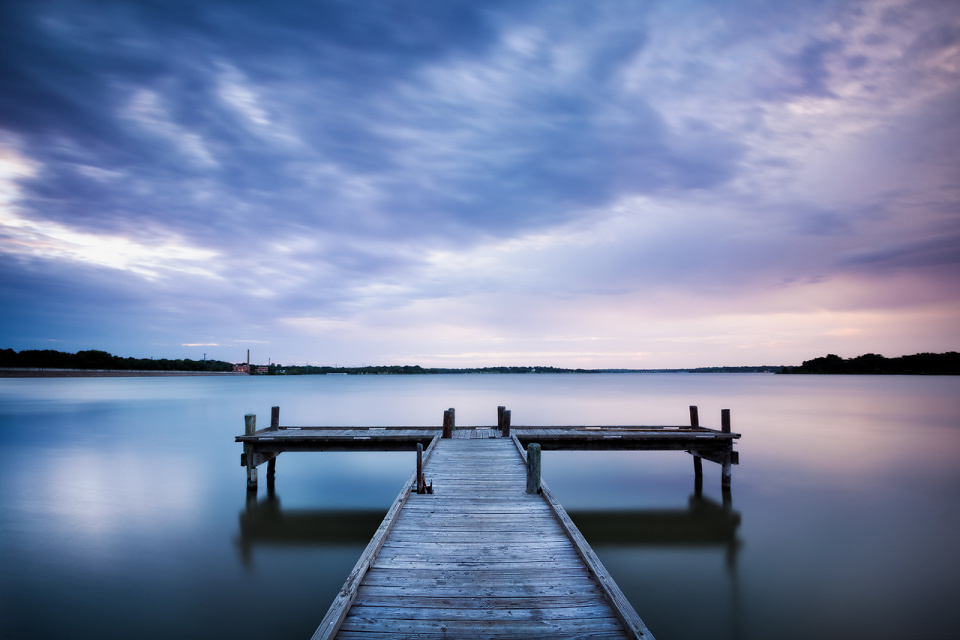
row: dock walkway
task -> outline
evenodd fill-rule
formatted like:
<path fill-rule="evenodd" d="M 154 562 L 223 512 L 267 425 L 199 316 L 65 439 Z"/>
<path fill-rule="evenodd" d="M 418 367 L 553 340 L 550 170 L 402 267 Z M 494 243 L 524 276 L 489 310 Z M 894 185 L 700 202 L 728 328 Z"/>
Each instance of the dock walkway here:
<path fill-rule="evenodd" d="M 433 494 L 416 494 L 406 486 L 384 523 L 390 527 L 378 542 L 376 535 L 354 572 L 363 575 L 345 585 L 341 603 L 335 602 L 313 638 L 503 638 L 653 638 L 587 546 L 587 560 L 564 524 L 573 525 L 549 494 L 526 494 L 526 464 L 514 438 L 499 438 L 492 429 L 488 437 L 468 432 L 458 432 L 459 438 L 435 440 L 424 470 L 433 487 Z"/>
<path fill-rule="evenodd" d="M 740 463 L 733 445 L 740 435 L 731 431 L 729 409 L 721 410 L 721 430 L 700 427 L 697 406 L 690 406 L 690 425 L 668 426 L 511 426 L 511 412 L 499 406 L 497 427 L 456 428 L 453 408 L 444 412 L 443 427 L 380 426 L 376 427 L 280 426 L 278 406 L 272 408 L 270 428 L 256 429 L 256 415 L 245 415 L 245 433 L 235 439 L 245 447 L 240 461 L 247 469 L 248 500 L 257 498 L 257 467 L 266 463 L 268 489 L 273 485 L 277 455 L 290 451 L 416 451 L 419 464 L 400 492 L 315 633 L 312 640 L 335 638 L 653 638 L 561 505 L 540 480 L 540 450 L 682 450 L 693 457 L 696 495 L 701 495 L 703 459 L 720 464 L 724 505 L 729 503 L 732 466 Z M 525 446 L 531 453 L 527 465 Z"/>

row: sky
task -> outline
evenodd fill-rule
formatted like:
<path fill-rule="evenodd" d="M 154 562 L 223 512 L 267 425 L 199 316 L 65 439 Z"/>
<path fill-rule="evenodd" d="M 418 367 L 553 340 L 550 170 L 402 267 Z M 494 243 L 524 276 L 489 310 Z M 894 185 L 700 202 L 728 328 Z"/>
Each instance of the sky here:
<path fill-rule="evenodd" d="M 829 353 L 897 355 L 960 350 L 960 2 L 892 0 L 458 1 L 159 0 L 153 1 L 1 0 L 0 22 L 0 349 L 106 350 L 120 356 L 213 359 L 294 364 L 636 368 L 794 364 Z"/>

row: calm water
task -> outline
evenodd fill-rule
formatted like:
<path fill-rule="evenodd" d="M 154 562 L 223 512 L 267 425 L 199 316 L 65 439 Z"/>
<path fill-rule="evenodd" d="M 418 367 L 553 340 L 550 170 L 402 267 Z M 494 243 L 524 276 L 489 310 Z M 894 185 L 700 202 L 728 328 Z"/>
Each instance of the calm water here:
<path fill-rule="evenodd" d="M 618 374 L 600 375 L 159 378 L 0 380 L 0 638 L 308 638 L 415 463 L 412 454 L 285 453 L 278 459 L 276 493 L 271 500 L 261 485 L 258 505 L 248 505 L 236 436 L 247 412 L 267 423 L 271 405 L 280 405 L 282 424 L 440 424 L 443 409 L 455 406 L 459 425 L 494 424 L 498 403 L 510 407 L 514 424 L 684 424 L 690 403 L 699 405 L 702 425 L 718 427 L 720 408 L 731 408 L 742 464 L 734 468 L 732 510 L 721 509 L 719 466 L 705 462 L 704 497 L 694 499 L 692 458 L 679 452 L 549 452 L 544 455 L 544 478 L 577 522 L 640 615 L 660 640 L 710 638 L 955 638 L 960 621 L 960 378 Z"/>

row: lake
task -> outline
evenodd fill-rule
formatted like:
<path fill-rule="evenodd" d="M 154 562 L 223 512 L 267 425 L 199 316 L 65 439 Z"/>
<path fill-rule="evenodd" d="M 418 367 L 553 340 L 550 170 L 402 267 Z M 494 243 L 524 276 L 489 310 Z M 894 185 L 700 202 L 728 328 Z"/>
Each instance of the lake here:
<path fill-rule="evenodd" d="M 443 409 L 455 406 L 458 426 L 495 424 L 498 404 L 511 409 L 513 424 L 686 424 L 689 405 L 698 405 L 701 425 L 719 428 L 721 409 L 730 408 L 741 464 L 733 468 L 732 505 L 721 508 L 720 467 L 704 461 L 703 497 L 695 497 L 692 458 L 682 452 L 544 452 L 543 478 L 577 523 L 642 618 L 659 640 L 713 638 L 955 638 L 960 620 L 960 377 L 781 376 L 766 374 L 540 374 L 504 375 L 0 379 L 0 638 L 309 638 L 416 462 L 413 453 L 285 453 L 278 458 L 275 494 L 269 497 L 262 480 L 257 504 L 248 503 L 237 435 L 243 432 L 243 414 L 256 413 L 262 427 L 269 424 L 270 406 L 280 405 L 283 425 L 441 425 Z"/>

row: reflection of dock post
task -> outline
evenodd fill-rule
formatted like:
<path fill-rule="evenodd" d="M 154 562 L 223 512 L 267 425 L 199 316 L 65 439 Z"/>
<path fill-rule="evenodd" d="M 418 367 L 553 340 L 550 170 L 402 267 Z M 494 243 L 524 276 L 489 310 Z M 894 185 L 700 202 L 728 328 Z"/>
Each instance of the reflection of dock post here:
<path fill-rule="evenodd" d="M 257 472 L 254 457 L 254 449 L 253 444 L 248 443 L 244 443 L 245 458 L 247 470 L 247 490 L 255 492 L 257 489 Z M 245 436 L 254 436 L 256 429 L 256 414 L 245 414 Z"/>
<path fill-rule="evenodd" d="M 695 481 L 695 494 L 698 496 L 702 495 L 703 478 L 702 461 L 701 456 L 693 454 Z M 690 427 L 694 429 L 699 427 L 698 407 L 694 405 L 689 406 L 690 420 Z"/>
<path fill-rule="evenodd" d="M 729 493 L 731 489 L 732 469 L 732 445 L 728 445 L 728 449 L 722 453 L 722 492 Z M 730 433 L 731 429 L 730 410 L 724 408 L 721 412 L 722 433 Z"/>

